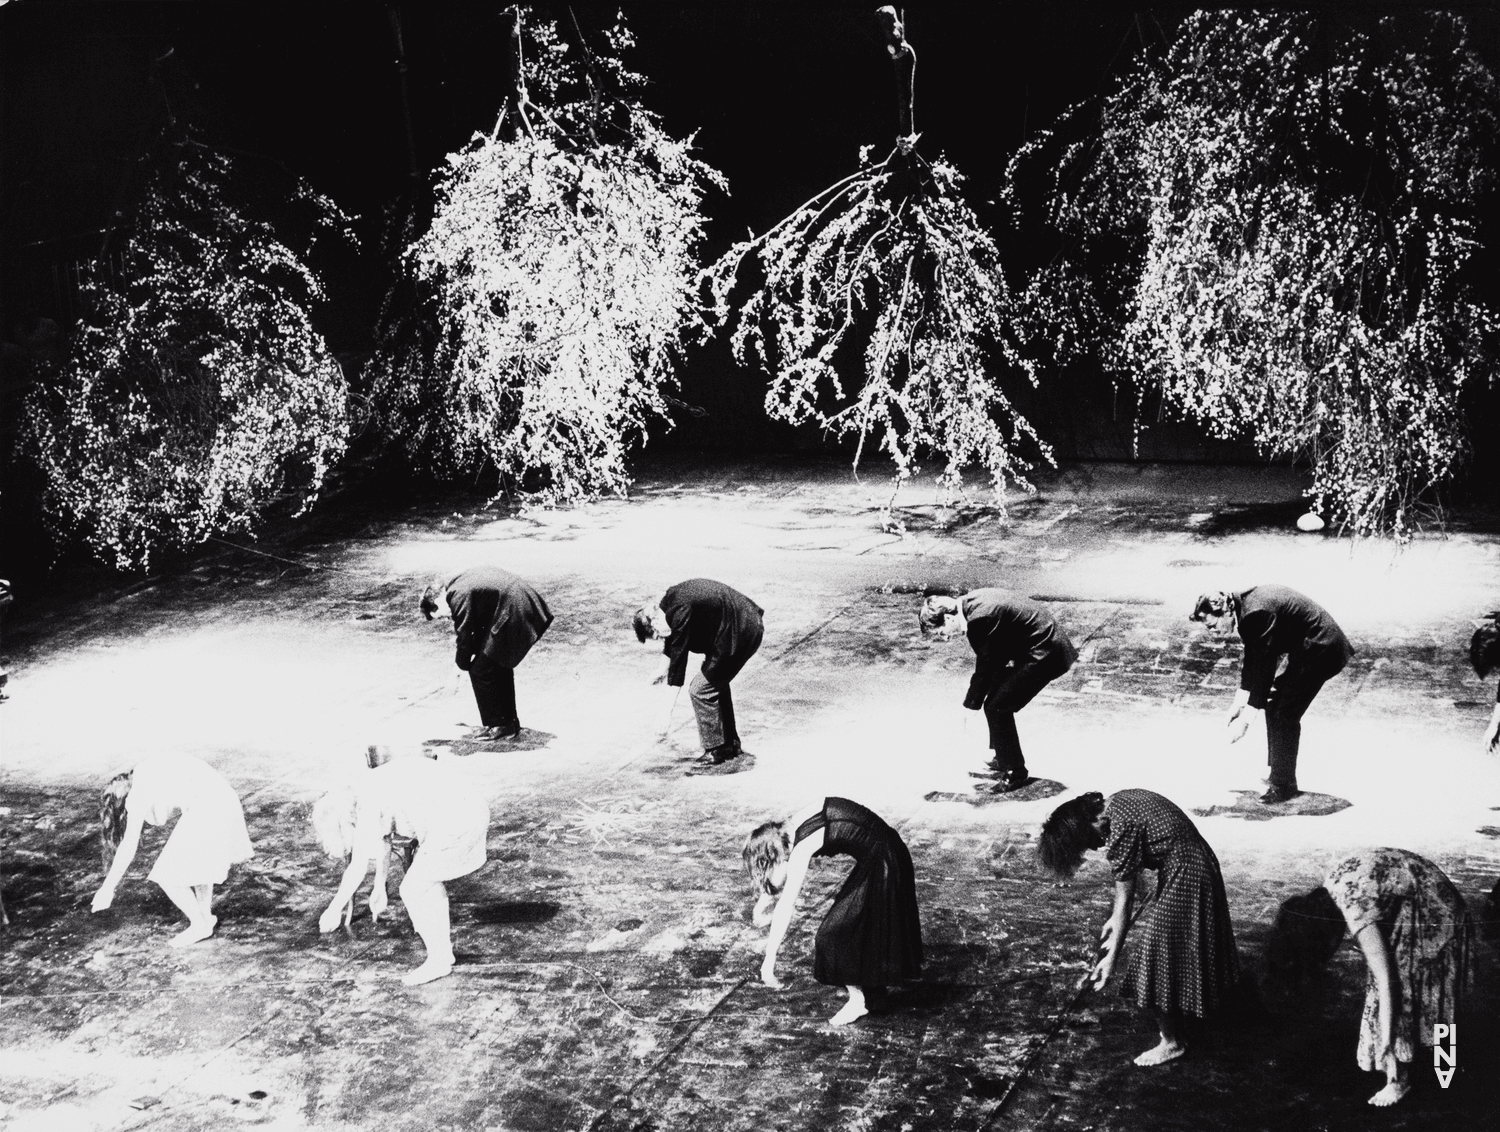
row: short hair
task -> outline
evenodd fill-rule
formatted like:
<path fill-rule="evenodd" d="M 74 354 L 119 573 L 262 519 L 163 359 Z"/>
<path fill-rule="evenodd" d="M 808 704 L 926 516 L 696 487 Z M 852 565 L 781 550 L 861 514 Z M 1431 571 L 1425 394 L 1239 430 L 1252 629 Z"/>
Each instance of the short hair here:
<path fill-rule="evenodd" d="M 642 644 L 651 638 L 652 630 L 652 606 L 648 604 L 641 607 L 636 611 L 633 617 L 633 628 L 638 639 Z"/>
<path fill-rule="evenodd" d="M 133 783 L 133 770 L 114 775 L 101 793 L 99 810 L 101 853 L 104 865 L 108 869 L 123 838 L 128 819 L 127 802 Z"/>
<path fill-rule="evenodd" d="M 933 593 L 925 596 L 918 615 L 920 629 L 924 634 L 943 627 L 947 620 L 957 612 L 956 608 L 950 607 L 947 603 L 955 600 L 954 596 L 949 594 Z"/>
<path fill-rule="evenodd" d="M 448 583 L 445 579 L 435 577 L 426 584 L 421 593 L 419 606 L 420 611 L 427 620 L 432 620 L 434 615 L 441 607 L 441 599 L 445 597 Z"/>
<path fill-rule="evenodd" d="M 329 857 L 347 861 L 352 858 L 354 847 L 354 833 L 357 820 L 357 795 L 353 788 L 343 784 L 327 792 L 315 802 L 311 816 L 313 828 L 320 845 Z"/>
<path fill-rule="evenodd" d="M 1305 894 L 1289 898 L 1281 904 L 1268 937 L 1264 955 L 1266 973 L 1278 982 L 1294 982 L 1326 965 L 1342 942 L 1346 928 L 1344 916 L 1326 888 L 1320 886 Z"/>
<path fill-rule="evenodd" d="M 742 847 L 742 858 L 753 885 L 764 895 L 775 895 L 780 890 L 771 883 L 771 874 L 780 863 L 789 859 L 792 845 L 790 837 L 781 823 L 773 820 L 762 823 L 753 830 Z"/>
<path fill-rule="evenodd" d="M 1190 617 L 1191 621 L 1204 621 L 1209 617 L 1220 617 L 1227 613 L 1232 611 L 1232 604 L 1227 593 L 1220 591 L 1200 594 L 1196 601 Z"/>
<path fill-rule="evenodd" d="M 1088 850 L 1100 847 L 1100 838 L 1093 824 L 1105 810 L 1105 798 L 1100 792 L 1089 792 L 1068 801 L 1056 808 L 1043 824 L 1038 841 L 1038 856 L 1043 867 L 1053 875 L 1065 878 L 1073 876 L 1082 864 Z"/>
<path fill-rule="evenodd" d="M 1469 658 L 1476 674 L 1482 678 L 1500 666 L 1500 612 L 1492 612 L 1486 615 L 1486 623 L 1477 627 L 1471 638 L 1469 649 Z"/>

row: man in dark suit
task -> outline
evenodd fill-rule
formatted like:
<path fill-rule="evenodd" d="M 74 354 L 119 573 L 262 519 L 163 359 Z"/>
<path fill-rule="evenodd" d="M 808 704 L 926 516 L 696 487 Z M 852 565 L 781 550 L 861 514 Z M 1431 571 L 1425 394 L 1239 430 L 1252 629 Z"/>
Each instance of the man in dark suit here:
<path fill-rule="evenodd" d="M 1077 651 L 1050 613 L 1041 604 L 999 588 L 980 588 L 958 597 L 936 594 L 926 597 L 918 619 L 923 632 L 947 638 L 964 631 L 977 659 L 964 705 L 969 710 L 983 709 L 988 723 L 996 793 L 1005 793 L 1025 785 L 1029 777 L 1016 726 L 1015 713 L 1025 707 L 1047 684 L 1066 673 L 1077 659 Z"/>
<path fill-rule="evenodd" d="M 683 685 L 690 651 L 705 655 L 700 673 L 694 676 L 689 691 L 703 749 L 699 764 L 716 765 L 737 757 L 742 752 L 729 684 L 759 647 L 763 633 L 763 611 L 756 603 L 723 583 L 698 577 L 670 587 L 656 604 L 643 606 L 634 615 L 633 626 L 639 641 L 663 640 L 664 665 L 654 682 L 678 688 Z M 664 734 L 670 722 L 670 706 L 663 727 Z"/>
<path fill-rule="evenodd" d="M 542 595 L 517 576 L 495 566 L 476 566 L 446 580 L 436 579 L 423 591 L 420 608 L 428 621 L 445 607 L 453 620 L 456 638 L 455 662 L 458 668 L 469 672 L 482 727 L 477 737 L 488 740 L 514 737 L 520 733 L 513 671 L 554 620 Z"/>
<path fill-rule="evenodd" d="M 1264 711 L 1268 744 L 1269 788 L 1260 800 L 1270 805 L 1284 802 L 1300 793 L 1296 777 L 1302 717 L 1325 682 L 1344 668 L 1354 651 L 1335 620 L 1317 603 L 1287 586 L 1259 585 L 1241 592 L 1217 592 L 1199 596 L 1190 619 L 1204 622 L 1210 634 L 1221 640 L 1237 634 L 1245 645 L 1241 682 L 1228 721 L 1234 743 L 1247 732 L 1251 717 L 1245 710 Z M 1287 669 L 1276 675 L 1281 657 L 1287 657 Z"/>

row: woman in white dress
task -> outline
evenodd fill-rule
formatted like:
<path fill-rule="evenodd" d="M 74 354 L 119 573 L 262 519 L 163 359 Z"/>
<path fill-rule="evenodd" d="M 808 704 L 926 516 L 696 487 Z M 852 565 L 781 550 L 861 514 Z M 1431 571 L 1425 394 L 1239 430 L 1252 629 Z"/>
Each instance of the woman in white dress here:
<path fill-rule="evenodd" d="M 327 933 L 352 918 L 352 898 L 374 863 L 376 877 L 369 901 L 373 920 L 386 908 L 385 873 L 391 835 L 416 840 L 415 854 L 398 889 L 413 926 L 427 950 L 427 961 L 403 977 L 404 984 L 417 985 L 448 976 L 455 962 L 451 942 L 448 898 L 444 882 L 473 873 L 485 864 L 489 811 L 484 798 L 447 764 L 420 757 L 404 757 L 358 773 L 354 783 L 331 791 L 314 804 L 313 823 L 320 842 L 328 855 L 348 861 L 337 893 L 319 920 L 320 931 Z"/>
<path fill-rule="evenodd" d="M 104 881 L 90 905 L 94 913 L 111 907 L 118 884 L 135 858 L 144 824 L 167 825 L 175 811 L 181 814 L 147 878 L 156 883 L 189 920 L 188 927 L 171 940 L 170 946 L 183 947 L 211 937 L 218 919 L 211 912 L 214 885 L 224 883 L 230 866 L 254 855 L 241 805 L 235 791 L 221 773 L 198 758 L 182 754 L 156 754 L 141 759 L 133 770 L 113 777 L 101 796 L 101 839 L 106 860 L 112 858 Z"/>

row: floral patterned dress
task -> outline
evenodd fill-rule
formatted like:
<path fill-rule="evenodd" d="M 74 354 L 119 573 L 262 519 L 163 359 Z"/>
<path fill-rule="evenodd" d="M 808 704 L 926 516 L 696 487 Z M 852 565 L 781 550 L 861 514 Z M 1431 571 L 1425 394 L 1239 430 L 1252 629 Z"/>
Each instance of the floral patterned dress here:
<path fill-rule="evenodd" d="M 1474 926 L 1460 892 L 1435 864 L 1407 850 L 1375 847 L 1348 857 L 1334 866 L 1324 883 L 1353 933 L 1374 923 L 1391 950 L 1399 985 L 1393 1047 L 1398 1061 L 1413 1062 L 1417 1045 L 1432 1045 L 1432 1024 L 1453 1022 L 1470 962 Z M 1380 1048 L 1379 993 L 1373 974 L 1367 970 L 1367 988 L 1357 1052 L 1358 1064 L 1366 1071 L 1381 1069 L 1375 1058 Z"/>

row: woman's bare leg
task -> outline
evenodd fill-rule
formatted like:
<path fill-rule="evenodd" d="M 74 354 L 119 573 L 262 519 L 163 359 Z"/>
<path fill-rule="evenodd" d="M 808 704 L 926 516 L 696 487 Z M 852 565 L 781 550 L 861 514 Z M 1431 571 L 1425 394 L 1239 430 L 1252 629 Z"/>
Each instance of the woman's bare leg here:
<path fill-rule="evenodd" d="M 849 997 L 846 1003 L 829 1021 L 830 1025 L 838 1026 L 847 1025 L 868 1013 L 865 998 L 862 987 L 850 985 L 846 987 Z"/>
<path fill-rule="evenodd" d="M 1185 1054 L 1187 1048 L 1182 1035 L 1181 1019 L 1175 1014 L 1168 1012 L 1154 1012 L 1160 1032 L 1160 1041 L 1158 1045 L 1137 1056 L 1133 1061 L 1138 1066 L 1149 1067 L 1163 1064 L 1181 1057 Z"/>
<path fill-rule="evenodd" d="M 209 901 L 200 899 L 197 889 L 206 887 L 211 895 L 212 886 L 196 886 L 159 884 L 165 894 L 189 920 L 189 926 L 168 942 L 170 946 L 177 949 L 212 937 L 216 924 L 216 918 L 207 910 Z"/>
<path fill-rule="evenodd" d="M 444 884 L 440 881 L 427 881 L 415 864 L 402 881 L 400 894 L 414 928 L 426 947 L 427 959 L 423 964 L 403 977 L 403 982 L 411 987 L 444 977 L 450 973 L 455 961 L 451 943 L 449 904 Z"/>
<path fill-rule="evenodd" d="M 1370 1104 L 1381 1107 L 1387 1107 L 1400 1101 L 1410 1090 L 1406 1064 L 1392 1056 L 1386 1065 L 1387 1083 L 1383 1088 L 1369 1099 Z"/>

